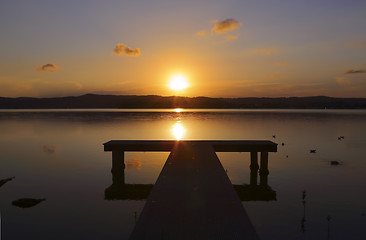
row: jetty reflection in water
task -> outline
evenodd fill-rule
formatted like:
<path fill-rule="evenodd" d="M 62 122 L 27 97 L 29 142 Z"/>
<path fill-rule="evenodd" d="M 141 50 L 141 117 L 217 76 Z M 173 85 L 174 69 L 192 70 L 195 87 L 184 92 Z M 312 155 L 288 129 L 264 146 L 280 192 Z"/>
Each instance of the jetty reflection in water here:
<path fill-rule="evenodd" d="M 104 195 L 106 200 L 140 200 L 147 199 L 153 187 L 153 184 L 125 184 L 125 172 L 123 169 L 122 171 L 116 172 L 112 172 L 112 185 L 105 189 Z"/>
<path fill-rule="evenodd" d="M 124 170 L 118 173 L 112 173 L 112 185 L 105 189 L 104 194 L 106 200 L 142 200 L 147 199 L 154 185 L 152 184 L 125 184 L 125 175 Z M 246 184 L 242 185 L 232 184 L 239 197 L 241 201 L 272 201 L 276 200 L 276 192 L 268 185 Z M 251 176 L 259 173 L 251 171 Z"/>

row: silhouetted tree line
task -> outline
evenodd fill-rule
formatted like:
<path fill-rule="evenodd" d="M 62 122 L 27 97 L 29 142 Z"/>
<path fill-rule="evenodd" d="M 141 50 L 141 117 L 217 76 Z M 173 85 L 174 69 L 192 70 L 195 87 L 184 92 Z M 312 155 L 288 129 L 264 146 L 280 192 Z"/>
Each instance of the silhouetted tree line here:
<path fill-rule="evenodd" d="M 323 96 L 307 97 L 291 97 L 269 98 L 220 98 L 198 97 L 159 96 L 155 95 L 140 96 L 132 95 L 108 95 L 86 94 L 87 95 L 77 96 L 50 98 L 32 98 L 28 97 L 12 98 L 4 98 L 0 97 L 0 109 L 46 109 L 51 108 L 55 109 L 66 108 L 133 108 L 204 108 L 251 109 L 343 109 L 366 109 L 366 98 L 335 98 Z"/>

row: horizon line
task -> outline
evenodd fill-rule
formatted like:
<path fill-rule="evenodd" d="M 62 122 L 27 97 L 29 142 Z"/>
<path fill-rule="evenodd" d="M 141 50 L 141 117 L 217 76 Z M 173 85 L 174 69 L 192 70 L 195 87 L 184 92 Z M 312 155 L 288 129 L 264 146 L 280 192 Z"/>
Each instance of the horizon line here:
<path fill-rule="evenodd" d="M 201 98 L 222 99 L 233 99 L 252 98 L 271 98 L 275 99 L 284 98 L 310 98 L 321 97 L 328 98 L 349 99 L 366 99 L 366 97 L 335 97 L 323 95 L 305 96 L 290 96 L 270 97 L 266 96 L 256 97 L 218 97 L 200 96 L 196 96 L 192 97 L 192 96 L 170 95 L 145 94 L 138 95 L 136 94 L 110 94 L 88 93 L 84 93 L 86 94 L 75 95 L 57 96 L 35 97 L 30 96 L 10 97 L 6 97 L 0 96 L 0 98 L 16 99 L 23 98 L 42 99 L 61 98 L 76 97 L 80 97 L 88 95 L 101 96 L 117 96 L 115 97 L 121 96 L 142 97 L 148 97 L 150 96 L 168 98 L 174 97 L 181 98 Z"/>

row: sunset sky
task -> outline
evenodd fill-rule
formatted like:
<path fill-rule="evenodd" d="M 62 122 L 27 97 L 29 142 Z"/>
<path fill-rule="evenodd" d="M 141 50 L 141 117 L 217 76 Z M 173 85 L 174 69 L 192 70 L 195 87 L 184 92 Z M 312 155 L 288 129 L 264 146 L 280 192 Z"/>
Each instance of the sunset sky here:
<path fill-rule="evenodd" d="M 324 95 L 335 97 L 366 97 L 366 0 L 360 0 L 226 0 L 193 0 L 176 1 L 172 0 L 95 1 L 69 0 L 57 1 L 1 0 L 0 5 L 0 97 L 53 97 L 79 95 L 87 93 L 108 94 L 205 96 L 212 97 L 275 97 Z M 179 91 L 168 88 L 170 78 L 178 73 L 188 79 L 189 87 Z"/>

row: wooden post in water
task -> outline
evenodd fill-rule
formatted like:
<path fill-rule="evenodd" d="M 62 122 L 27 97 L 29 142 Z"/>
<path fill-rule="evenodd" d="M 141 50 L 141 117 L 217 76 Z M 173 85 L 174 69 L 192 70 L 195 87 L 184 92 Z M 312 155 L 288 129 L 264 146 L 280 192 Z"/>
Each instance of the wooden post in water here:
<path fill-rule="evenodd" d="M 260 174 L 260 185 L 263 186 L 267 186 L 268 184 L 268 177 L 269 173 L 268 166 L 268 152 L 261 152 L 260 163 L 259 176 Z"/>
<path fill-rule="evenodd" d="M 251 158 L 250 171 L 250 185 L 256 186 L 257 184 L 258 168 L 259 170 L 258 159 L 258 152 L 251 152 Z"/>
<path fill-rule="evenodd" d="M 125 166 L 124 161 L 124 151 L 118 150 L 113 150 L 112 153 L 112 167 L 111 172 L 113 173 L 117 173 L 123 171 L 124 171 Z"/>
<path fill-rule="evenodd" d="M 123 187 L 125 184 L 125 172 L 123 168 L 122 170 L 116 171 L 111 171 L 112 173 L 112 186 L 119 187 Z"/>

